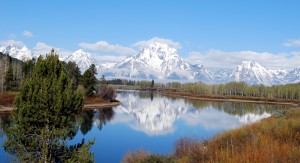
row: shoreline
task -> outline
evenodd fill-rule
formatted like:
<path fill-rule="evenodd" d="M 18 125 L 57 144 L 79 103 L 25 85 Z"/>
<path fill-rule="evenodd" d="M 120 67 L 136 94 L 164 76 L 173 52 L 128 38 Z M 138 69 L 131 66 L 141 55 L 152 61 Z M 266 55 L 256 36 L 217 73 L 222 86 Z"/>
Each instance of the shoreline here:
<path fill-rule="evenodd" d="M 103 109 L 109 107 L 117 106 L 121 104 L 120 102 L 105 102 L 101 103 L 89 104 L 84 104 L 83 108 L 81 109 L 84 110 L 99 109 Z M 13 107 L 10 107 L 0 106 L 0 114 L 3 113 L 11 113 L 13 111 Z"/>
<path fill-rule="evenodd" d="M 300 106 L 300 100 L 279 99 L 271 98 L 254 97 L 242 96 L 233 96 L 219 95 L 215 95 L 197 94 L 184 92 L 166 91 L 158 91 L 163 95 L 172 97 L 176 97 L 185 98 L 199 100 L 217 101 L 224 102 L 240 102 L 251 103 L 266 104 L 270 104 L 277 105 L 275 104 L 282 105 L 288 105 L 293 106 L 295 107 Z"/>

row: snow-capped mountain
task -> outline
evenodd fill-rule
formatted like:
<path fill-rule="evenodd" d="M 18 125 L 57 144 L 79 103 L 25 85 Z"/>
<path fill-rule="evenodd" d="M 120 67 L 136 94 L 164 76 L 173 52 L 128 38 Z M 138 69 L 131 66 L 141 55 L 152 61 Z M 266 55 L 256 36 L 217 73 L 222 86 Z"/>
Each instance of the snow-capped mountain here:
<path fill-rule="evenodd" d="M 286 75 L 287 75 L 289 71 L 284 69 L 280 69 L 276 70 L 270 70 L 271 73 L 276 74 L 274 75 L 280 79 L 284 79 Z"/>
<path fill-rule="evenodd" d="M 16 47 L 18 46 L 9 45 L 7 46 L 0 47 L 0 52 L 2 52 L 4 54 L 8 54 L 12 57 L 23 61 L 25 60 L 29 60 L 33 58 L 33 56 L 31 50 L 30 50 L 25 46 L 21 47 L 23 48 Z"/>
<path fill-rule="evenodd" d="M 300 81 L 300 67 L 295 68 L 294 70 L 290 71 L 285 75 L 284 79 L 286 83 L 299 83 Z"/>
<path fill-rule="evenodd" d="M 76 62 L 76 63 L 81 70 L 81 72 L 83 72 L 88 69 L 90 65 L 95 64 L 98 69 L 97 64 L 98 66 L 98 64 L 95 58 L 93 58 L 91 54 L 84 51 L 85 50 L 80 49 L 76 51 L 70 55 L 63 59 L 66 62 L 73 61 L 71 62 Z"/>
<path fill-rule="evenodd" d="M 166 44 L 158 42 L 152 42 L 148 48 L 145 48 L 137 54 L 133 56 L 127 58 L 118 64 L 108 71 L 107 70 L 106 75 L 110 76 L 119 77 L 138 78 L 145 79 L 160 79 L 183 80 L 199 80 L 207 82 L 213 79 L 211 75 L 205 70 L 204 66 L 194 65 L 189 64 L 181 58 L 179 56 L 176 49 L 170 47 Z"/>
<path fill-rule="evenodd" d="M 213 76 L 214 82 L 212 83 L 226 83 L 228 78 L 232 72 L 233 70 L 234 69 L 226 68 L 213 68 L 209 67 L 211 68 L 207 68 L 207 71 Z"/>
<path fill-rule="evenodd" d="M 206 83 L 224 83 L 232 81 L 243 81 L 249 84 L 256 85 L 254 84 L 272 85 L 294 83 L 300 82 L 300 67 L 297 68 L 291 71 L 279 69 L 280 70 L 269 70 L 256 62 L 250 61 L 245 61 L 235 69 L 233 71 L 228 69 L 218 68 L 210 68 L 206 69 L 203 65 L 193 65 L 187 62 L 179 56 L 176 49 L 169 47 L 167 44 L 159 42 L 153 42 L 148 47 L 141 50 L 138 54 L 128 57 L 120 63 L 103 63 L 93 55 L 80 49 L 67 56 L 63 55 L 59 56 L 62 61 L 72 61 L 76 62 L 82 73 L 92 64 L 96 64 L 97 71 L 99 76 L 104 75 L 109 78 L 132 78 L 137 80 L 146 79 L 158 79 L 164 81 L 174 80 L 183 81 L 198 81 Z M 20 60 L 26 60 L 39 57 L 39 55 L 46 56 L 46 54 L 35 54 L 25 46 L 21 48 L 14 45 L 10 45 L 6 46 L 0 47 L 0 52 L 11 56 Z"/>
<path fill-rule="evenodd" d="M 233 71 L 231 75 L 229 76 L 228 81 L 243 81 L 249 84 L 255 85 L 260 84 L 266 85 L 269 86 L 276 84 L 283 84 L 283 82 L 279 79 L 271 72 L 266 68 L 262 66 L 258 63 L 253 61 L 243 61 L 241 65 L 240 65 L 235 69 Z"/>

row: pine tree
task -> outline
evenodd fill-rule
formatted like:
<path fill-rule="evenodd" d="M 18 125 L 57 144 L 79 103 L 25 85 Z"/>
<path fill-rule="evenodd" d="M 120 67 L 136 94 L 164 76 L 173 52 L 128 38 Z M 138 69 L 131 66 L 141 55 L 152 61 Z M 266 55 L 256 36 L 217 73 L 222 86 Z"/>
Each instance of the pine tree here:
<path fill-rule="evenodd" d="M 16 78 L 13 73 L 14 71 L 12 65 L 13 64 L 9 64 L 8 70 L 7 71 L 5 77 L 4 87 L 6 88 L 6 92 L 7 91 L 15 90 L 17 86 Z"/>
<path fill-rule="evenodd" d="M 69 60 L 69 62 L 65 64 L 66 69 L 69 77 L 70 78 L 73 80 L 73 85 L 74 89 L 78 89 L 77 88 L 81 79 L 81 73 L 79 68 L 75 62 L 70 62 Z"/>
<path fill-rule="evenodd" d="M 74 90 L 72 81 L 68 76 L 62 62 L 61 63 L 56 55 L 50 55 L 45 59 L 39 57 L 33 69 L 32 76 L 25 79 L 22 83 L 15 101 L 15 108 L 12 117 L 12 124 L 6 133 L 8 135 L 4 145 L 6 151 L 17 156 L 21 162 L 62 162 L 79 160 L 78 155 L 90 156 L 86 161 L 93 160 L 93 155 L 88 152 L 88 153 L 83 154 L 81 149 L 89 149 L 92 142 L 87 145 L 83 143 L 73 146 L 67 147 L 65 141 L 72 138 L 77 132 L 78 127 L 75 121 L 75 115 L 80 112 L 83 105 L 83 97 Z"/>
<path fill-rule="evenodd" d="M 83 86 L 85 87 L 86 91 L 86 96 L 91 97 L 89 96 L 94 96 L 96 92 L 96 88 L 97 80 L 95 76 L 97 74 L 96 69 L 94 64 L 92 64 L 84 73 L 82 79 Z"/>

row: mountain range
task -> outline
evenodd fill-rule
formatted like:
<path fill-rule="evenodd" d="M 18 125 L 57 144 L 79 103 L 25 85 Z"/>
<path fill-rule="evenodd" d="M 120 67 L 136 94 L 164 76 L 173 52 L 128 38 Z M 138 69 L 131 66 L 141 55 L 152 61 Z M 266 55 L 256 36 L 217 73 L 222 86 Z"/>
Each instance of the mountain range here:
<path fill-rule="evenodd" d="M 234 81 L 243 81 L 249 84 L 254 85 L 261 84 L 270 86 L 271 85 L 275 85 L 300 82 L 300 66 L 291 71 L 285 70 L 270 70 L 255 61 L 244 61 L 234 69 L 211 68 L 207 68 L 203 65 L 195 65 L 189 63 L 180 57 L 176 49 L 171 47 L 164 43 L 158 42 L 152 42 L 149 46 L 143 49 L 137 54 L 130 56 L 118 63 L 102 63 L 91 54 L 80 49 L 67 56 L 60 56 L 60 59 L 67 62 L 72 61 L 76 62 L 83 73 L 91 64 L 95 64 L 98 71 L 99 76 L 104 75 L 108 78 L 125 78 L 139 80 L 148 79 L 153 79 L 163 81 L 181 81 L 186 82 L 188 81 L 210 83 L 224 83 Z M 26 47 L 19 47 L 11 45 L 0 47 L 0 52 L 7 53 L 14 58 L 21 60 L 27 60 L 32 58 L 36 58 L 40 55 L 46 55 L 44 54 L 36 54 Z"/>

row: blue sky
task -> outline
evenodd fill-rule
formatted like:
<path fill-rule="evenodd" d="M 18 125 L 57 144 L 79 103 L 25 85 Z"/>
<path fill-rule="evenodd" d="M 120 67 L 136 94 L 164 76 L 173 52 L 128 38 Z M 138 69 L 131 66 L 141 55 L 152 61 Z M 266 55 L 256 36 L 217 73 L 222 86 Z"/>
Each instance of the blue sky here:
<path fill-rule="evenodd" d="M 226 0 L 222 1 L 212 0 L 188 0 L 184 1 L 174 0 L 165 1 L 157 0 L 146 1 L 134 0 L 120 0 L 98 1 L 94 0 L 82 1 L 63 1 L 59 0 L 43 1 L 1 0 L 1 11 L 0 44 L 5 45 L 9 40 L 24 44 L 31 49 L 41 49 L 50 46 L 69 52 L 82 48 L 106 60 L 119 60 L 138 51 L 137 43 L 154 38 L 176 43 L 180 56 L 194 63 L 212 66 L 220 63 L 220 56 L 224 57 L 226 67 L 236 66 L 241 60 L 256 60 L 268 67 L 279 68 L 287 68 L 293 66 L 298 66 L 296 62 L 300 55 L 300 1 L 284 1 L 268 0 L 264 1 L 254 0 L 248 1 Z"/>

